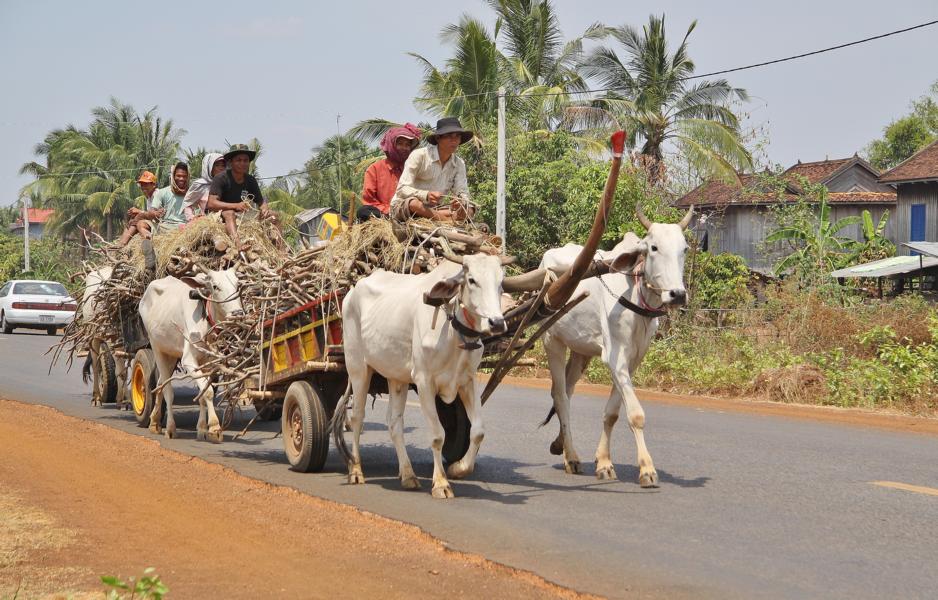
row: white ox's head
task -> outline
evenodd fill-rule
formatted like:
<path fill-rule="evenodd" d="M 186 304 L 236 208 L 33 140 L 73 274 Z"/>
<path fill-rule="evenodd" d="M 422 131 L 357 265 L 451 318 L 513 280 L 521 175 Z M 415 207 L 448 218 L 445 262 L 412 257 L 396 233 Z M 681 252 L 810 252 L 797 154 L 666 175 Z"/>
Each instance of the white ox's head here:
<path fill-rule="evenodd" d="M 190 298 L 201 298 L 212 304 L 211 309 L 216 320 L 220 321 L 230 316 L 237 316 L 244 313 L 241 301 L 239 287 L 239 282 L 234 267 L 219 271 L 204 269 L 199 269 L 194 275 L 181 277 L 182 281 L 191 287 Z"/>
<path fill-rule="evenodd" d="M 504 279 L 503 266 L 513 262 L 514 257 L 499 257 L 480 253 L 472 255 L 460 256 L 448 254 L 446 258 L 463 266 L 455 275 L 436 283 L 426 295 L 429 300 L 447 300 L 457 297 L 460 305 L 457 309 L 466 311 L 463 317 L 469 327 L 485 335 L 496 335 L 506 332 L 506 325 L 502 311 L 501 301 L 502 283 Z"/>
<path fill-rule="evenodd" d="M 684 305 L 688 299 L 683 279 L 685 258 L 688 248 L 683 232 L 688 225 L 693 214 L 692 206 L 678 224 L 653 223 L 644 215 L 639 203 L 636 207 L 638 220 L 647 230 L 647 234 L 638 246 L 638 252 L 644 257 L 644 279 L 646 287 L 659 295 L 662 303 L 672 305 Z M 615 258 L 620 264 L 613 263 L 614 268 L 621 270 L 623 256 Z"/>

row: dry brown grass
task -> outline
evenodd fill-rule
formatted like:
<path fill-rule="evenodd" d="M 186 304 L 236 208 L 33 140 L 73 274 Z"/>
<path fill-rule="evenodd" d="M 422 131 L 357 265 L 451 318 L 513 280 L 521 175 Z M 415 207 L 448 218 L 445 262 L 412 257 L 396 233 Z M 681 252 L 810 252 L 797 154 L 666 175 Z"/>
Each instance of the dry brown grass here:
<path fill-rule="evenodd" d="M 934 307 L 920 297 L 910 295 L 892 299 L 882 300 L 871 299 L 845 306 L 836 305 L 814 293 L 796 292 L 783 290 L 771 298 L 765 310 L 752 312 L 745 326 L 747 330 L 764 334 L 768 328 L 796 354 L 824 352 L 837 348 L 842 348 L 849 353 L 864 358 L 872 358 L 874 350 L 860 343 L 858 336 L 876 327 L 888 326 L 896 332 L 898 339 L 906 338 L 914 344 L 928 343 L 931 338 L 926 324 L 929 316 L 935 314 Z"/>
<path fill-rule="evenodd" d="M 816 403 L 816 399 L 825 396 L 825 378 L 823 372 L 816 366 L 804 364 L 799 364 L 786 367 L 766 369 L 757 376 L 748 393 L 763 397 L 769 400 L 781 402 Z"/>

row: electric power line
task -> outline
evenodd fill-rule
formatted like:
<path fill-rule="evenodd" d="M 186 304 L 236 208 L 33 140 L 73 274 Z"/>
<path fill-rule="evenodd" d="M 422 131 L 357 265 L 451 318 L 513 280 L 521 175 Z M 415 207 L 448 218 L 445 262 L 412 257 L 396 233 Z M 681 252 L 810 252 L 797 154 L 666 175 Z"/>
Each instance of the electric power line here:
<path fill-rule="evenodd" d="M 709 77 L 782 63 L 862 44 L 938 24 L 938 19 L 905 28 L 821 49 L 777 59 L 702 74 L 683 77 L 678 80 L 684 81 Z M 583 94 L 623 90 L 621 86 L 559 92 L 550 92 L 523 94 L 506 94 L 506 97 L 521 97 L 525 98 Z M 158 165 L 154 167 L 145 166 L 125 169 L 99 170 L 65 173 L 50 173 L 37 176 L 37 179 L 48 177 L 66 177 L 78 175 L 112 173 L 141 170 L 151 168 L 168 168 L 174 165 Z M 456 95 L 448 97 L 436 97 L 418 98 L 417 101 L 450 100 L 498 94 L 495 90 L 477 93 Z M 322 171 L 377 155 L 379 151 L 375 150 L 359 156 L 321 166 Z M 303 171 L 293 171 L 285 174 L 258 178 L 259 181 L 301 175 Z"/>
<path fill-rule="evenodd" d="M 938 24 L 938 20 L 933 20 L 928 22 L 862 39 L 800 54 L 743 66 L 679 78 L 678 81 L 686 81 L 719 75 L 782 63 L 849 47 L 931 26 Z M 518 97 L 522 98 L 573 95 L 613 91 L 625 89 L 622 85 L 613 87 L 599 88 L 559 92 L 535 92 L 528 94 L 506 94 L 506 97 Z M 443 97 L 435 97 L 417 98 L 418 101 L 451 100 L 498 94 L 494 89 L 489 91 Z"/>

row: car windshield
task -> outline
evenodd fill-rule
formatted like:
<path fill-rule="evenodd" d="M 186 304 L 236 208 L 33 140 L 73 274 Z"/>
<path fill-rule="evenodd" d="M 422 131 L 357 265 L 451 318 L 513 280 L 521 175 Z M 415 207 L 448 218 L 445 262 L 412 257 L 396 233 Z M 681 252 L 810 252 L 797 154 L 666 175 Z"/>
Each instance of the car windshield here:
<path fill-rule="evenodd" d="M 62 284 L 51 282 L 19 282 L 14 285 L 13 290 L 13 294 L 30 295 L 40 295 L 63 296 L 68 296 L 68 292 Z"/>

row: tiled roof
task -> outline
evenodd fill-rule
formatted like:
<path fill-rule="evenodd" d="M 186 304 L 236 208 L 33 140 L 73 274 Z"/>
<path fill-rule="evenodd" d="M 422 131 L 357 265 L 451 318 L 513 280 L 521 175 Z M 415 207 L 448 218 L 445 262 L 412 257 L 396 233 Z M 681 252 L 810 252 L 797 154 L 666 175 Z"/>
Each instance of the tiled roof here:
<path fill-rule="evenodd" d="M 743 204 L 771 204 L 779 202 L 781 198 L 778 195 L 759 190 L 759 178 L 754 175 L 739 175 L 741 185 L 729 184 L 718 181 L 712 181 L 697 187 L 678 201 L 677 206 L 686 207 L 692 204 L 699 207 L 736 205 Z M 828 194 L 828 201 L 833 204 L 875 204 L 879 203 L 892 204 L 896 203 L 896 194 L 892 192 L 879 192 L 856 191 L 852 192 L 832 192 Z M 798 191 L 790 188 L 781 197 L 788 201 L 794 201 Z"/>
<path fill-rule="evenodd" d="M 893 192 L 877 192 L 858 191 L 854 192 L 830 192 L 827 200 L 831 203 L 867 203 L 871 204 L 882 203 L 888 203 L 895 204 L 897 201 L 897 195 Z"/>
<path fill-rule="evenodd" d="M 938 139 L 881 176 L 879 181 L 883 183 L 896 183 L 910 181 L 938 181 Z"/>
<path fill-rule="evenodd" d="M 799 175 L 804 177 L 810 182 L 814 184 L 825 182 L 832 175 L 848 164 L 856 160 L 856 156 L 843 159 L 838 159 L 796 164 L 785 171 L 783 175 Z"/>
<path fill-rule="evenodd" d="M 677 201 L 678 206 L 720 206 L 727 204 L 742 203 L 744 195 L 751 194 L 757 182 L 756 176 L 741 174 L 739 178 L 739 184 L 715 180 L 700 184 Z"/>
<path fill-rule="evenodd" d="M 29 219 L 31 224 L 47 222 L 54 212 L 54 209 L 45 209 L 29 208 L 28 213 Z M 21 216 L 16 222 L 17 225 L 22 226 L 23 224 L 23 220 Z"/>

